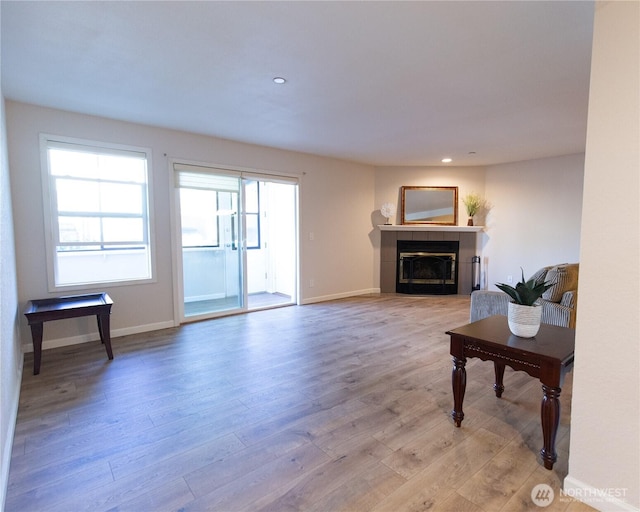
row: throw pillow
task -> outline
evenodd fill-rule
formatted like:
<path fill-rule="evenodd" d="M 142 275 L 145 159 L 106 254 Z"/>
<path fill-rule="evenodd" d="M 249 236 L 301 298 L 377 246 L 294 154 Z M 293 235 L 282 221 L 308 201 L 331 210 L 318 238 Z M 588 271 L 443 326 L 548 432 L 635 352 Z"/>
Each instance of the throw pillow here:
<path fill-rule="evenodd" d="M 549 267 L 544 267 L 539 270 L 534 274 L 532 275 L 530 279 L 533 279 L 536 284 L 545 282 L 546 280 L 545 279 L 548 271 L 552 268 L 554 267 L 550 266 L 547 266 Z"/>
<path fill-rule="evenodd" d="M 578 279 L 578 265 L 562 265 L 551 268 L 547 273 L 546 278 L 546 283 L 554 283 L 543 295 L 542 298 L 551 302 L 559 302 L 562 298 L 563 294 L 568 291 L 577 289 Z"/>

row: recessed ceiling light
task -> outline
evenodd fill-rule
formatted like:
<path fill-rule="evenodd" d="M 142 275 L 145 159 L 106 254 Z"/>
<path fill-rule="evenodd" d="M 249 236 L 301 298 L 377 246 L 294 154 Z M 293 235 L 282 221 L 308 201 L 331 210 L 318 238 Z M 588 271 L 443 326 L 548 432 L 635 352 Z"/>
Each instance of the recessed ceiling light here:
<path fill-rule="evenodd" d="M 452 158 L 446 157 L 446 158 L 441 159 L 442 163 L 448 163 L 452 162 Z"/>
<path fill-rule="evenodd" d="M 273 82 L 277 84 L 282 84 L 286 83 L 286 79 L 282 77 L 275 77 L 274 79 L 273 77 Z"/>

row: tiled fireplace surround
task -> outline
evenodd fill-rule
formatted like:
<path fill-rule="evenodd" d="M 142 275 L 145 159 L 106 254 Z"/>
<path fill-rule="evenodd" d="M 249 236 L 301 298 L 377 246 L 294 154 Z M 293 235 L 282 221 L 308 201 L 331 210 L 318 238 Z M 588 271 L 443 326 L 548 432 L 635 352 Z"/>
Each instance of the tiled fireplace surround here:
<path fill-rule="evenodd" d="M 456 226 L 402 225 L 381 225 L 381 244 L 380 259 L 381 263 L 380 272 L 380 288 L 382 293 L 394 293 L 396 289 L 397 255 L 397 240 L 422 240 L 433 241 L 450 240 L 459 242 L 458 267 L 458 294 L 470 294 L 472 290 L 472 257 L 476 255 L 477 236 L 484 228 L 477 226 Z"/>

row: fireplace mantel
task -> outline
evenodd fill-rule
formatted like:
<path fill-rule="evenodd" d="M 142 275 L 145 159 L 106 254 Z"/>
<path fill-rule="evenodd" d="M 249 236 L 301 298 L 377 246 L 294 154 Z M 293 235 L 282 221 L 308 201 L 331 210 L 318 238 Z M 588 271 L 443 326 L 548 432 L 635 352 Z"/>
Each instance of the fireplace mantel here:
<path fill-rule="evenodd" d="M 381 231 L 434 231 L 457 232 L 480 232 L 484 230 L 484 226 L 455 226 L 433 225 L 412 224 L 402 225 L 392 225 L 387 224 L 378 226 Z"/>

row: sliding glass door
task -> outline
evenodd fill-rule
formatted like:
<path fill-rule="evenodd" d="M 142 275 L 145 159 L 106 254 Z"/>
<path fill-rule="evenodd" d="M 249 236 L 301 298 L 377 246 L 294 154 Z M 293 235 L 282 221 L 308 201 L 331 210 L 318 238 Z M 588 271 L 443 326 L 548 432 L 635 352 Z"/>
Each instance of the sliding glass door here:
<path fill-rule="evenodd" d="M 180 238 L 178 265 L 181 280 L 178 287 L 181 296 L 179 304 L 181 321 L 195 320 L 254 309 L 297 303 L 297 183 L 279 179 L 273 180 L 261 175 L 246 176 L 239 172 L 225 171 L 188 165 L 174 164 L 176 175 L 176 215 Z"/>
<path fill-rule="evenodd" d="M 178 198 L 181 239 L 181 252 L 183 313 L 183 317 L 195 317 L 223 311 L 236 310 L 243 308 L 242 255 L 239 245 L 240 236 L 239 213 L 238 209 L 240 194 L 241 180 L 237 177 L 194 172 L 180 171 L 178 175 Z"/>

